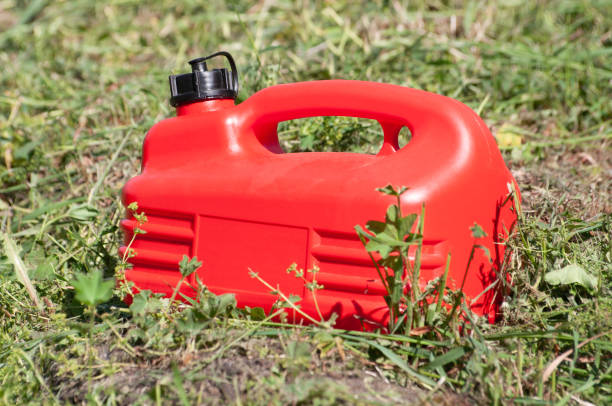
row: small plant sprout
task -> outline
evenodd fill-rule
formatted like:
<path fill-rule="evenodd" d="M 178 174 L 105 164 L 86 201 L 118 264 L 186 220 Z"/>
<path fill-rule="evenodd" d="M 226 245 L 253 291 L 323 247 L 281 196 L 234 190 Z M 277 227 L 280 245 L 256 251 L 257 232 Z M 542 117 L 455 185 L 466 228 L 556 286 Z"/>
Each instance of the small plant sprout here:
<path fill-rule="evenodd" d="M 359 226 L 355 227 L 358 235 L 367 250 L 387 293 L 384 297 L 390 312 L 388 328 L 390 332 L 398 332 L 403 325 L 405 330 L 409 331 L 413 323 L 420 324 L 417 313 L 413 307 L 420 301 L 420 291 L 419 284 L 422 237 L 425 210 L 423 205 L 415 233 L 411 231 L 417 219 L 417 214 L 411 214 L 404 216 L 401 210 L 401 195 L 409 189 L 403 186 L 395 188 L 391 185 L 376 189 L 381 193 L 396 197 L 396 203 L 388 207 L 384 222 L 369 220 L 366 225 L 367 232 Z M 416 249 L 413 263 L 409 258 L 409 250 L 414 245 Z M 374 252 L 378 253 L 382 259 L 376 261 L 373 256 Z"/>
<path fill-rule="evenodd" d="M 95 306 L 110 299 L 112 295 L 112 288 L 114 285 L 114 281 L 110 280 L 103 280 L 102 271 L 96 270 L 88 274 L 77 273 L 72 283 L 75 290 L 75 298 L 81 303 L 89 308 L 93 314 L 95 311 Z"/>
<path fill-rule="evenodd" d="M 396 198 L 395 204 L 390 205 L 387 210 L 384 222 L 370 220 L 366 225 L 367 231 L 359 226 L 354 227 L 360 239 L 364 245 L 387 292 L 384 299 L 389 309 L 388 332 L 393 333 L 399 332 L 411 335 L 423 335 L 432 331 L 443 322 L 449 323 L 454 313 L 448 313 L 444 303 L 448 303 L 449 298 L 445 296 L 447 279 L 450 265 L 450 254 L 448 255 L 443 275 L 430 281 L 423 290 L 420 286 L 420 273 L 425 214 L 425 206 L 422 206 L 420 215 L 414 214 L 403 215 L 401 208 L 401 195 L 407 191 L 407 187 L 394 188 L 391 184 L 377 190 L 382 193 Z M 372 253 L 379 253 L 380 259 L 375 259 Z"/>
<path fill-rule="evenodd" d="M 298 304 L 301 299 L 298 295 L 287 295 L 282 292 L 279 285 L 274 287 L 260 276 L 258 273 L 249 268 L 249 273 L 250 277 L 255 279 L 269 289 L 272 295 L 278 296 L 281 307 L 290 308 L 305 319 L 319 327 L 326 328 L 331 328 L 334 324 L 337 317 L 335 313 L 326 321 L 323 317 L 316 300 L 316 291 L 324 287 L 316 282 L 316 274 L 318 271 L 318 266 L 306 272 L 314 274 L 312 282 L 305 278 L 303 269 L 298 269 L 296 264 L 292 264 L 287 270 L 287 273 L 293 273 L 298 278 L 303 280 L 307 289 L 312 292 L 314 304 L 320 320 L 315 319 L 302 310 Z"/>
<path fill-rule="evenodd" d="M 179 263 L 179 270 L 181 274 L 181 277 L 174 290 L 171 296 L 170 300 L 170 304 L 174 303 L 174 301 L 179 290 L 185 280 L 202 266 L 202 262 L 198 261 L 197 257 L 190 258 L 185 254 L 182 259 Z"/>
<path fill-rule="evenodd" d="M 295 277 L 302 280 L 307 290 L 311 292 L 313 299 L 314 305 L 320 320 L 324 319 L 320 310 L 317 299 L 316 295 L 316 291 L 324 288 L 324 286 L 317 283 L 316 276 L 320 270 L 318 266 L 314 265 L 312 269 L 308 269 L 307 273 L 312 275 L 312 279 L 308 280 L 305 276 L 305 273 L 303 269 L 297 267 L 297 263 L 293 263 L 287 270 L 287 274 L 293 273 Z"/>
<path fill-rule="evenodd" d="M 137 222 L 137 226 L 134 227 L 132 236 L 127 246 L 119 263 L 115 268 L 115 276 L 118 281 L 118 293 L 122 298 L 132 293 L 133 283 L 128 281 L 125 277 L 125 271 L 131 267 L 131 264 L 127 261 L 136 256 L 136 253 L 132 246 L 135 240 L 138 235 L 146 234 L 146 230 L 142 228 L 148 221 L 147 217 L 144 211 L 138 212 L 139 207 L 137 202 L 135 201 L 126 206 L 129 213 Z"/>
<path fill-rule="evenodd" d="M 88 347 L 89 361 L 88 384 L 91 387 L 91 367 L 93 359 L 89 345 L 92 340 L 92 331 L 95 323 L 96 309 L 97 305 L 107 301 L 112 297 L 114 282 L 113 280 L 103 280 L 103 275 L 101 270 L 96 270 L 88 274 L 77 273 L 74 280 L 71 283 L 75 290 L 75 299 L 87 307 L 90 314 L 89 324 L 87 329 L 88 333 Z"/>
<path fill-rule="evenodd" d="M 463 279 L 461 284 L 460 290 L 463 290 L 470 266 L 473 260 L 476 249 L 481 249 L 484 253 L 490 263 L 492 262 L 489 249 L 485 246 L 481 244 L 477 244 L 476 241 L 472 246 Z M 470 229 L 475 240 L 486 237 L 488 235 L 479 224 L 475 223 Z"/>

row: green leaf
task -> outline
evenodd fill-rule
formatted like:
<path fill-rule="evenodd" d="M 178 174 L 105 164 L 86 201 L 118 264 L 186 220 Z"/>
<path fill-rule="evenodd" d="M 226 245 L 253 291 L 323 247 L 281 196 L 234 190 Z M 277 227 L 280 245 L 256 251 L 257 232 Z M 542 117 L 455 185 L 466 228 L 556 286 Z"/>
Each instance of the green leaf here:
<path fill-rule="evenodd" d="M 575 283 L 592 290 L 597 289 L 597 278 L 590 274 L 583 268 L 576 264 L 571 264 L 561 269 L 552 271 L 545 274 L 544 278 L 546 282 L 552 285 L 569 285 Z"/>
<path fill-rule="evenodd" d="M 480 244 L 475 244 L 474 247 L 477 248 L 481 249 L 483 251 L 489 262 L 490 263 L 492 263 L 492 260 L 489 249 L 485 246 Z"/>
<path fill-rule="evenodd" d="M 302 300 L 300 296 L 292 294 L 291 293 L 288 297 L 288 301 L 292 303 L 293 304 L 295 304 Z"/>
<path fill-rule="evenodd" d="M 206 327 L 210 323 L 210 319 L 199 313 L 192 307 L 182 312 L 181 317 L 176 321 L 180 332 L 194 333 L 199 331 Z"/>
<path fill-rule="evenodd" d="M 396 192 L 394 187 L 390 184 L 387 184 L 387 185 L 381 188 L 376 188 L 376 191 L 388 195 L 397 196 L 397 192 Z"/>
<path fill-rule="evenodd" d="M 75 279 L 71 283 L 75 290 L 75 296 L 78 301 L 84 305 L 93 306 L 104 302 L 110 299 L 112 295 L 112 290 L 115 283 L 111 280 L 104 281 L 103 278 L 102 271 L 96 270 L 88 274 L 78 273 Z"/>
<path fill-rule="evenodd" d="M 225 312 L 230 309 L 234 308 L 236 305 L 236 301 L 235 294 L 231 293 L 226 293 L 228 294 L 223 294 L 218 296 L 219 301 L 218 306 L 218 313 L 221 314 Z"/>
<path fill-rule="evenodd" d="M 398 206 L 394 205 L 390 205 L 387 210 L 386 215 L 386 220 L 387 226 L 390 222 L 391 223 L 393 224 L 397 222 L 399 215 L 399 210 Z"/>
<path fill-rule="evenodd" d="M 393 185 L 389 184 L 384 187 L 380 188 L 376 188 L 377 191 L 384 194 L 394 196 L 399 196 L 403 194 L 404 192 L 408 190 L 408 187 L 402 186 L 401 186 L 396 189 Z"/>
<path fill-rule="evenodd" d="M 381 256 L 384 259 L 388 257 L 390 253 L 393 249 L 393 247 L 375 240 L 371 240 L 367 243 L 366 248 L 367 252 L 378 252 Z"/>
<path fill-rule="evenodd" d="M 475 238 L 479 238 L 486 237 L 487 235 L 483 228 L 479 225 L 480 224 L 475 223 L 474 224 L 470 229 L 472 232 L 472 236 Z"/>
<path fill-rule="evenodd" d="M 96 218 L 99 214 L 98 210 L 91 206 L 86 204 L 79 204 L 71 207 L 68 214 L 71 218 L 80 222 L 87 222 L 92 220 Z"/>
<path fill-rule="evenodd" d="M 398 255 L 394 255 L 386 258 L 380 261 L 379 260 L 379 265 L 392 269 L 395 271 L 400 272 L 403 270 L 403 265 L 402 258 Z"/>
<path fill-rule="evenodd" d="M 392 232 L 396 229 L 392 227 L 388 227 L 389 231 L 383 232 L 385 233 L 380 233 L 375 236 L 371 236 L 370 239 L 371 241 L 375 241 L 382 244 L 386 244 L 393 247 L 406 247 L 410 244 L 406 244 L 403 240 L 396 239 L 396 234 Z"/>
<path fill-rule="evenodd" d="M 198 261 L 196 256 L 190 259 L 187 255 L 183 255 L 182 259 L 179 263 L 179 268 L 180 272 L 183 277 L 188 277 L 194 272 L 202 266 L 202 262 Z"/>
<path fill-rule="evenodd" d="M 405 236 L 410 233 L 415 221 L 416 221 L 417 215 L 413 213 L 406 216 L 402 217 L 399 223 L 399 232 L 401 236 Z"/>
<path fill-rule="evenodd" d="M 264 309 L 260 307 L 255 307 L 250 309 L 250 316 L 252 320 L 259 321 L 264 320 L 266 316 Z"/>
<path fill-rule="evenodd" d="M 428 364 L 423 368 L 428 369 L 434 369 L 438 367 L 443 366 L 456 360 L 462 357 L 465 353 L 465 349 L 462 347 L 456 347 L 442 355 L 434 359 Z"/>
<path fill-rule="evenodd" d="M 133 315 L 144 315 L 146 312 L 147 306 L 149 302 L 149 298 L 152 292 L 148 290 L 141 291 L 133 297 L 132 303 L 129 308 Z"/>
<path fill-rule="evenodd" d="M 179 295 L 188 303 L 192 306 L 196 306 L 199 302 L 196 300 L 180 292 L 179 291 Z"/>
<path fill-rule="evenodd" d="M 386 228 L 387 224 L 383 222 L 372 220 L 367 222 L 366 227 L 367 229 L 376 234 L 383 232 L 384 232 L 385 228 Z"/>

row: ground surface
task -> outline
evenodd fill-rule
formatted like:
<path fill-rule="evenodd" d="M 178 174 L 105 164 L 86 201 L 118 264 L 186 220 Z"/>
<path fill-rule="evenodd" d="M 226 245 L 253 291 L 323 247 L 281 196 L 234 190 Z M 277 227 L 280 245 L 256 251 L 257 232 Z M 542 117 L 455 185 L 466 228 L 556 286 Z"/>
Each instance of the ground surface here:
<path fill-rule="evenodd" d="M 113 1 L 103 4 L 83 0 L 60 2 L 0 0 L 0 197 L 2 249 L 0 263 L 0 403 L 185 404 L 602 404 L 612 403 L 612 229 L 612 5 L 609 1 L 413 2 L 294 2 L 286 1 L 181 3 Z M 167 74 L 185 71 L 187 59 L 223 49 L 233 53 L 241 70 L 240 100 L 269 85 L 306 80 L 337 78 L 378 81 L 420 88 L 453 97 L 475 109 L 490 127 L 522 191 L 523 213 L 506 267 L 513 281 L 505 300 L 503 321 L 493 327 L 479 320 L 468 330 L 441 324 L 423 336 L 343 332 L 320 327 L 289 327 L 265 321 L 258 312 L 243 312 L 230 305 L 219 310 L 210 294 L 195 308 L 179 312 L 166 301 L 151 297 L 128 309 L 120 300 L 121 291 L 97 301 L 95 318 L 74 285 L 75 274 L 93 275 L 100 270 L 110 279 L 121 264 L 116 254 L 121 238 L 117 224 L 125 214 L 118 197 L 125 181 L 138 173 L 143 136 L 153 123 L 174 114 L 168 103 Z M 367 119 L 315 118 L 281 125 L 278 132 L 286 151 L 376 151 L 381 132 Z M 553 284 L 547 274 L 579 268 L 575 283 Z"/>

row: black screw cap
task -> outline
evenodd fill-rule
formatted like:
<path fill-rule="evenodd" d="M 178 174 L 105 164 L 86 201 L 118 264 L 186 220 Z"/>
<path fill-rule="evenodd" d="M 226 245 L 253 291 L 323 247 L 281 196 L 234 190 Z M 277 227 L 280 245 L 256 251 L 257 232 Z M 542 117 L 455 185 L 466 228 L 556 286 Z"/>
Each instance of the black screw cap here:
<path fill-rule="evenodd" d="M 239 91 L 238 75 L 235 63 L 231 55 L 227 52 L 221 51 L 205 57 L 199 58 L 189 61 L 193 73 L 189 73 L 169 76 L 171 94 L 170 103 L 174 107 L 199 101 L 215 99 L 235 99 Z M 231 72 L 224 68 L 218 69 L 208 70 L 206 60 L 218 56 L 224 56 L 228 61 L 231 68 Z"/>

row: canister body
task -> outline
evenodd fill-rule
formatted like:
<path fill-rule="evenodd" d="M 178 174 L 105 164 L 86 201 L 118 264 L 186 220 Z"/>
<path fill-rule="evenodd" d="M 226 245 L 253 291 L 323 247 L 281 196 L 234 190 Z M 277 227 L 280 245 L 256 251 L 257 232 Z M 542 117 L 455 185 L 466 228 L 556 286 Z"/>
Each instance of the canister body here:
<path fill-rule="evenodd" d="M 178 264 L 183 255 L 196 256 L 203 264 L 196 275 L 213 293 L 235 293 L 239 305 L 270 309 L 277 298 L 264 285 L 249 276 L 250 269 L 288 296 L 300 295 L 302 310 L 316 317 L 315 299 L 325 318 L 337 313 L 337 328 L 359 329 L 385 323 L 388 316 L 382 283 L 353 226 L 372 220 L 383 220 L 387 208 L 395 200 L 374 190 L 389 184 L 410 187 L 401 199 L 402 213 L 420 213 L 422 203 L 425 207 L 424 239 L 422 251 L 421 284 L 443 274 L 448 252 L 452 253 L 448 285 L 457 289 L 468 272 L 463 290 L 469 298 L 477 298 L 471 309 L 494 320 L 501 296 L 488 287 L 498 278 L 505 247 L 504 242 L 516 219 L 508 189 L 514 182 L 489 131 L 476 114 L 462 104 L 441 96 L 396 86 L 347 81 L 330 81 L 278 86 L 264 90 L 236 106 L 223 105 L 218 110 L 202 109 L 162 121 L 152 128 L 144 141 L 142 173 L 129 181 L 122 192 L 125 205 L 136 201 L 149 220 L 140 227 L 132 217 L 121 222 L 129 242 L 135 226 L 148 231 L 133 240 L 133 267 L 125 276 L 139 288 L 171 294 L 179 279 Z M 275 129 L 279 121 L 315 115 L 346 115 L 377 119 L 385 131 L 385 145 L 378 155 L 327 152 L 282 154 Z M 302 269 L 320 268 L 315 278 L 324 288 L 313 293 L 305 289 L 304 282 L 285 271 L 294 263 Z M 400 150 L 397 146 L 397 133 L 404 124 L 414 133 L 411 142 Z M 476 241 L 469 230 L 477 222 L 489 235 Z M 485 245 L 491 254 L 492 263 L 480 248 L 467 266 L 474 243 Z M 183 284 L 180 292 L 193 297 L 195 291 Z M 191 284 L 196 287 L 195 274 L 190 277 Z"/>

